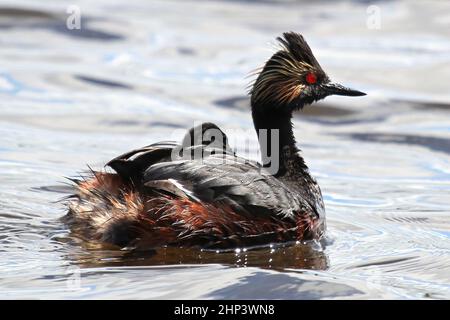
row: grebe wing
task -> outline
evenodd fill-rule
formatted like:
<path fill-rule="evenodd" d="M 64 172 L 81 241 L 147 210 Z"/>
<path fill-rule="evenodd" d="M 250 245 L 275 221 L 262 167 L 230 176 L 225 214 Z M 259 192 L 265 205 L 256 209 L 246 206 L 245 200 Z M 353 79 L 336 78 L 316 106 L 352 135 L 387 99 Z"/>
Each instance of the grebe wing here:
<path fill-rule="evenodd" d="M 295 213 L 303 210 L 309 212 L 315 211 L 308 202 L 304 200 L 281 181 L 271 175 L 257 163 L 232 155 L 224 153 L 210 155 L 202 159 L 184 160 L 157 163 L 147 168 L 143 176 L 143 184 L 151 185 L 152 181 L 169 180 L 175 180 L 185 189 L 190 191 L 192 195 L 202 201 L 228 204 L 239 211 L 246 213 L 262 215 L 275 213 L 287 218 L 294 218 Z"/>
<path fill-rule="evenodd" d="M 150 166 L 161 161 L 170 161 L 170 157 L 174 148 L 180 146 L 176 142 L 170 141 L 160 142 L 127 152 L 109 161 L 106 165 L 110 167 L 125 181 L 138 182 L 141 177 L 143 172 Z"/>

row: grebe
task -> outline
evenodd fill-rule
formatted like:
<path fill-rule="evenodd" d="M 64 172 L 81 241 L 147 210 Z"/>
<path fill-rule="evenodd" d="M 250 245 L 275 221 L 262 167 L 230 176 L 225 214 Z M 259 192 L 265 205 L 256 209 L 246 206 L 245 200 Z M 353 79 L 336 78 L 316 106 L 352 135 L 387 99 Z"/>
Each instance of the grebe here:
<path fill-rule="evenodd" d="M 239 157 L 230 148 L 225 134 L 215 124 L 205 123 L 189 130 L 181 143 L 169 142 L 159 142 L 124 154 L 106 163 L 115 173 L 93 171 L 88 177 L 75 180 L 77 192 L 68 199 L 68 212 L 64 219 L 74 233 L 87 240 L 130 248 L 154 248 L 164 246 L 197 246 L 203 248 L 231 248 L 239 246 L 254 246 L 272 243 L 314 239 L 320 239 L 325 229 L 325 210 L 320 188 L 299 153 L 293 133 L 292 113 L 329 95 L 361 96 L 366 94 L 332 83 L 315 58 L 309 46 L 300 34 L 289 32 L 278 38 L 281 47 L 264 65 L 250 91 L 253 122 L 260 142 L 261 154 L 269 154 L 277 144 L 279 152 L 272 155 L 271 163 L 262 164 Z M 275 170 L 269 170 L 272 163 L 277 163 Z"/>

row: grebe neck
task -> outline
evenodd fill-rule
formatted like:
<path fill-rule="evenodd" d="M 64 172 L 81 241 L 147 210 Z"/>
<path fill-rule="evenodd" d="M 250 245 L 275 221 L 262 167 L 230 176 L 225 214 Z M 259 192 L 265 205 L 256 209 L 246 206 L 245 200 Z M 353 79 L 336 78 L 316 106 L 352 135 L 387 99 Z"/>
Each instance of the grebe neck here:
<path fill-rule="evenodd" d="M 275 110 L 267 108 L 252 107 L 252 115 L 255 129 L 257 133 L 259 141 L 262 159 L 262 164 L 267 167 L 273 165 L 273 161 L 277 161 L 279 169 L 271 173 L 276 176 L 283 176 L 288 172 L 292 164 L 296 163 L 302 167 L 304 166 L 304 162 L 300 155 L 298 154 L 299 150 L 296 146 L 296 141 L 293 133 L 292 112 L 284 112 L 279 110 Z"/>

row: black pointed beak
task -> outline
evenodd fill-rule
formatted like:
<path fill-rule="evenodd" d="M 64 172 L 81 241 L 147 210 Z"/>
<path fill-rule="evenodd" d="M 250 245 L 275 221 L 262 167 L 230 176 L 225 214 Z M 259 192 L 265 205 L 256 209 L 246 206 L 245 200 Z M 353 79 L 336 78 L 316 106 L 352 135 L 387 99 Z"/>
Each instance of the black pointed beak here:
<path fill-rule="evenodd" d="M 333 95 L 352 96 L 362 96 L 366 95 L 366 93 L 348 88 L 336 83 L 329 83 L 322 86 L 323 90 L 329 95 Z"/>

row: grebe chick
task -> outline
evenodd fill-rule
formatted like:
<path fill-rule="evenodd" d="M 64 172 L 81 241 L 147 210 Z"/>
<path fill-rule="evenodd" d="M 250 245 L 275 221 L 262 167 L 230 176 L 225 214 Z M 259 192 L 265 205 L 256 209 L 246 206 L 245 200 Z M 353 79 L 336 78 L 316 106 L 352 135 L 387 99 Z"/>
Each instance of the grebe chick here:
<path fill-rule="evenodd" d="M 282 47 L 265 63 L 250 91 L 252 117 L 259 140 L 262 155 L 271 154 L 271 162 L 262 164 L 239 157 L 229 147 L 227 137 L 215 124 L 205 123 L 188 131 L 182 142 L 159 142 L 124 154 L 106 163 L 115 173 L 94 172 L 88 177 L 76 181 L 76 192 L 68 202 L 68 212 L 64 219 L 74 233 L 86 240 L 111 244 L 120 247 L 131 247 L 144 249 L 165 246 L 195 246 L 205 248 L 231 248 L 239 246 L 252 246 L 299 240 L 320 239 L 325 229 L 325 211 L 320 188 L 310 173 L 296 145 L 291 121 L 293 112 L 329 95 L 363 96 L 364 93 L 332 83 L 315 58 L 309 46 L 300 34 L 290 32 L 277 39 Z"/>

